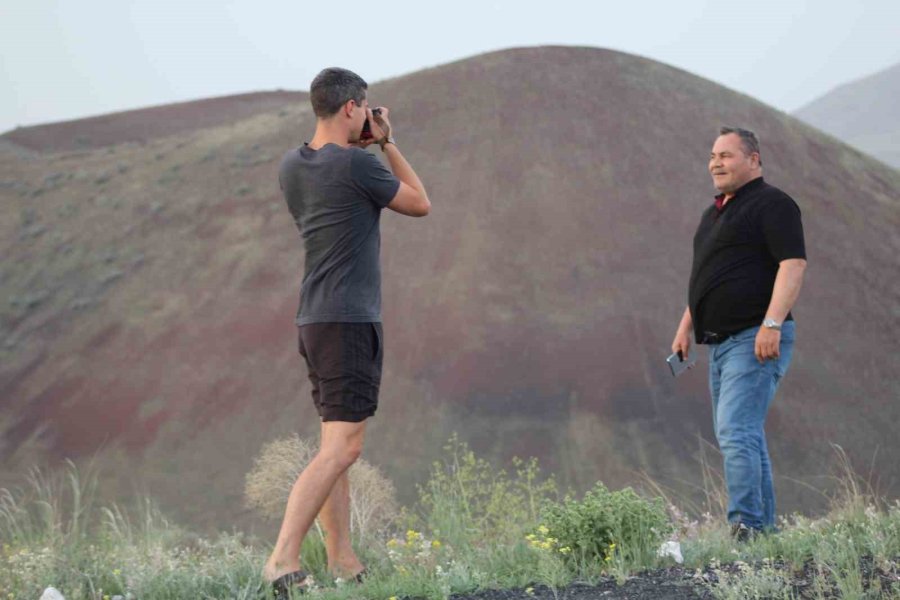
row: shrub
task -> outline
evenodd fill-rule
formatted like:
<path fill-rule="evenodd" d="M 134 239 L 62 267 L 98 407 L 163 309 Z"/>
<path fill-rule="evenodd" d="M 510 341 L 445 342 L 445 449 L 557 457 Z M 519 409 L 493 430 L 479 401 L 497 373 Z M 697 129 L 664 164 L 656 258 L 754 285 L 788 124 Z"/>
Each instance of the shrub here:
<path fill-rule="evenodd" d="M 536 525 L 542 505 L 558 498 L 557 486 L 553 478 L 542 479 L 537 461 L 534 457 L 527 462 L 517 458 L 512 460 L 514 472 L 512 477 L 505 471 L 476 456 L 472 450 L 454 434 L 444 448 L 444 459 L 433 464 L 429 481 L 419 488 L 422 517 L 429 529 L 455 545 L 465 545 L 471 540 L 489 540 L 495 543 L 518 541 L 526 530 Z"/>
<path fill-rule="evenodd" d="M 548 505 L 542 513 L 542 525 L 538 530 L 544 544 L 570 549 L 565 554 L 571 557 L 588 561 L 608 561 L 618 554 L 628 563 L 644 562 L 651 557 L 661 542 L 671 531 L 662 499 L 647 500 L 629 488 L 613 492 L 609 491 L 601 482 L 591 489 L 580 502 L 568 496 L 562 504 Z M 529 536 L 533 543 L 536 536 Z"/>
<path fill-rule="evenodd" d="M 294 435 L 289 437 L 276 440 L 264 446 L 252 469 L 246 477 L 245 500 L 248 507 L 255 509 L 265 518 L 281 518 L 289 495 L 298 476 L 314 457 L 317 451 L 313 443 Z M 381 530 L 388 526 L 397 515 L 398 507 L 394 485 L 378 469 L 364 460 L 358 460 L 349 470 L 350 490 L 351 531 L 361 537 Z"/>

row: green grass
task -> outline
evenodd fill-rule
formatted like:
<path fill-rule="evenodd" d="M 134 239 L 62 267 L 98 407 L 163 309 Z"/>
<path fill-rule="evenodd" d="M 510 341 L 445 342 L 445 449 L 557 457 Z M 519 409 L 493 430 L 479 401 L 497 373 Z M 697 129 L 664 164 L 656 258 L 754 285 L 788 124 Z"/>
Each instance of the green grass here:
<path fill-rule="evenodd" d="M 313 532 L 303 547 L 304 566 L 312 572 L 319 587 L 312 596 L 323 600 L 416 597 L 437 599 L 485 588 L 521 588 L 543 584 L 555 591 L 575 581 L 591 583 L 606 575 L 621 580 L 639 571 L 672 564 L 647 550 L 656 547 L 662 533 L 658 521 L 651 527 L 639 526 L 647 519 L 627 520 L 623 515 L 651 514 L 665 503 L 671 507 L 664 533 L 680 532 L 686 567 L 716 574 L 717 583 L 707 583 L 716 598 L 823 598 L 900 599 L 900 583 L 882 585 L 868 574 L 874 569 L 900 574 L 900 505 L 875 498 L 848 469 L 829 515 L 816 519 L 796 515 L 782 521 L 782 531 L 736 547 L 720 519 L 692 520 L 662 499 L 646 499 L 629 490 L 610 492 L 599 487 L 582 499 L 561 496 L 552 478 L 543 477 L 536 461 L 515 461 L 508 471 L 487 463 L 453 437 L 445 448 L 444 459 L 433 465 L 429 479 L 420 487 L 418 504 L 397 514 L 392 528 L 355 542 L 372 575 L 362 586 L 342 584 L 328 576 L 323 541 Z M 0 491 L 0 600 L 38 598 L 45 587 L 53 585 L 70 600 L 102 600 L 117 595 L 143 600 L 195 598 L 263 599 L 270 596 L 259 574 L 270 548 L 266 542 L 231 534 L 205 540 L 166 520 L 150 499 L 134 507 L 98 506 L 95 497 L 98 474 L 69 465 L 50 476 L 34 470 L 19 489 Z M 592 526 L 612 539 L 591 547 Z M 805 568 L 813 578 L 800 586 L 796 575 Z M 625 532 L 621 523 L 638 523 Z"/>

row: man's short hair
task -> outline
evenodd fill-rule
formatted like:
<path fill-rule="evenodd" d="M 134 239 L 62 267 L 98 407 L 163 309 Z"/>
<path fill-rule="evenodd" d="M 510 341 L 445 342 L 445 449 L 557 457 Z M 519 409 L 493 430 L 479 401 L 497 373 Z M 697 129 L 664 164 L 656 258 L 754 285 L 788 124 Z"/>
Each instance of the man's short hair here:
<path fill-rule="evenodd" d="M 761 156 L 759 140 L 756 134 L 751 130 L 736 127 L 722 126 L 719 130 L 719 135 L 735 134 L 739 136 L 744 153 L 749 157 L 752 153 L 756 153 Z M 761 167 L 762 162 L 760 157 L 759 163 Z"/>
<path fill-rule="evenodd" d="M 350 100 L 354 100 L 357 104 L 361 104 L 366 97 L 367 83 L 361 77 L 349 70 L 335 67 L 323 69 L 314 79 L 310 88 L 310 98 L 314 112 L 317 117 L 324 118 L 332 116 L 339 111 L 344 104 Z"/>

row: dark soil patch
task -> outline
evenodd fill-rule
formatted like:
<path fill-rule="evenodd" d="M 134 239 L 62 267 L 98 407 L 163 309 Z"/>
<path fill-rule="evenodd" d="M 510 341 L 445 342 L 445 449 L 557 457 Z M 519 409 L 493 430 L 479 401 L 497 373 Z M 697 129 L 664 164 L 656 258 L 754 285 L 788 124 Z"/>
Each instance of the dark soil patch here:
<path fill-rule="evenodd" d="M 700 571 L 679 567 L 673 567 L 643 572 L 630 578 L 620 585 L 612 578 L 604 578 L 595 584 L 576 583 L 554 591 L 546 586 L 536 584 L 532 587 L 506 590 L 485 590 L 469 594 L 459 594 L 451 596 L 452 600 L 668 600 L 711 600 L 715 598 L 711 588 L 720 580 L 717 572 L 710 568 Z M 824 574 L 826 584 L 815 584 L 816 579 L 824 577 L 810 561 L 801 569 L 791 571 L 790 588 L 793 597 L 800 599 L 813 598 L 842 598 L 841 593 L 832 576 Z M 896 560 L 886 569 L 876 565 L 872 559 L 864 557 L 859 562 L 864 590 L 880 589 L 883 593 L 900 591 L 900 569 Z M 719 573 L 737 574 L 740 570 L 736 563 L 719 566 Z M 783 573 L 791 567 L 778 560 L 770 567 Z M 757 564 L 753 568 L 760 569 L 763 565 Z"/>
<path fill-rule="evenodd" d="M 696 574 L 694 570 L 676 567 L 645 572 L 630 578 L 620 585 L 612 578 L 605 578 L 593 585 L 578 583 L 554 591 L 546 586 L 534 585 L 529 594 L 525 589 L 499 590 L 486 590 L 472 594 L 452 595 L 452 600 L 606 600 L 666 599 L 677 600 L 709 600 L 714 598 L 707 585 Z"/>

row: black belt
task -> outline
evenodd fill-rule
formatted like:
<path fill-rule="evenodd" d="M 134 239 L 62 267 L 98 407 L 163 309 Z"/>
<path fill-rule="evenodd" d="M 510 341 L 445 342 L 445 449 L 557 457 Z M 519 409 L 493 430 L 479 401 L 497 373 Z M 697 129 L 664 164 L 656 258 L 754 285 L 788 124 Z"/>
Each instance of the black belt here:
<path fill-rule="evenodd" d="M 728 334 L 722 334 L 714 332 L 704 331 L 702 341 L 699 343 L 706 344 L 718 344 L 723 342 L 727 340 L 732 335 Z"/>

